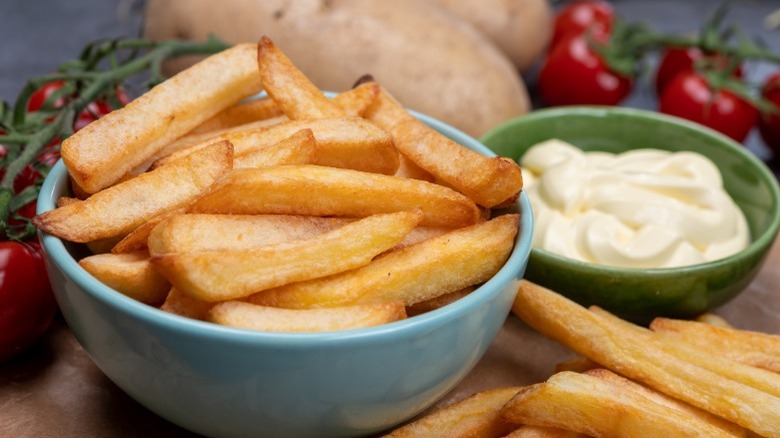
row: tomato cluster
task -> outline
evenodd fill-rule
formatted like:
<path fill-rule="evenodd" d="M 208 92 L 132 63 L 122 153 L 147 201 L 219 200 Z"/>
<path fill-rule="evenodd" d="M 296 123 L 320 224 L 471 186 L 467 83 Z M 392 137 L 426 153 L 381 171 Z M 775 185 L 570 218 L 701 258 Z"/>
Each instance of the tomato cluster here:
<path fill-rule="evenodd" d="M 756 108 L 755 99 L 739 90 L 746 89 L 741 62 L 715 50 L 707 51 L 695 46 L 683 47 L 668 45 L 661 51 L 655 74 L 655 85 L 659 111 L 694 121 L 719 131 L 739 142 L 743 142 L 751 130 L 757 126 L 766 145 L 780 154 L 780 111 L 766 111 L 767 105 L 763 106 L 763 113 Z M 568 4 L 557 11 L 555 19 L 551 49 L 540 69 L 537 83 L 539 94 L 544 104 L 553 106 L 564 105 L 617 105 L 631 93 L 635 80 L 635 74 L 619 72 L 611 66 L 607 48 L 622 43 L 616 39 L 625 36 L 616 34 L 616 16 L 610 4 L 607 0 L 580 0 Z M 780 72 L 767 80 L 761 94 L 765 101 L 780 106 Z"/>
<path fill-rule="evenodd" d="M 24 241 L 10 240 L 0 241 L 0 362 L 11 358 L 38 339 L 50 324 L 57 310 L 57 305 L 49 283 L 39 242 L 35 236 Z M 44 169 L 51 167 L 60 157 L 59 139 L 54 138 L 41 152 L 35 162 L 29 164 L 13 179 L 13 194 L 17 195 L 24 190 L 42 183 Z M 60 80 L 44 84 L 29 97 L 26 108 L 29 114 L 41 110 L 55 110 L 67 104 L 68 98 L 64 96 L 52 96 L 66 84 Z M 113 110 L 109 102 L 103 99 L 96 99 L 80 112 L 73 124 L 73 130 L 77 131 L 91 122 Z M 35 215 L 37 201 L 33 200 L 14 210 L 8 219 L 8 227 L 24 227 L 26 222 Z M 126 104 L 130 98 L 118 88 L 115 95 L 121 104 Z M 4 159 L 9 151 L 0 145 L 0 159 Z M 6 168 L 4 164 L 0 171 L 0 179 L 6 174 Z"/>

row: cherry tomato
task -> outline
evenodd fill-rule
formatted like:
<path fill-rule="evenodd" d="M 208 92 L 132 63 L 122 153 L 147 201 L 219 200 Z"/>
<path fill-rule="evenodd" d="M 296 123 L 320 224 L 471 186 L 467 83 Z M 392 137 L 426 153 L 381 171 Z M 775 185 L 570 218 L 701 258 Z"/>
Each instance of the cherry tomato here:
<path fill-rule="evenodd" d="M 31 95 L 28 101 L 27 107 L 27 111 L 30 112 L 36 111 L 43 107 L 43 104 L 50 95 L 64 86 L 64 81 L 54 81 L 45 84 Z M 53 102 L 52 107 L 57 108 L 62 107 L 66 102 L 65 97 L 60 96 Z"/>
<path fill-rule="evenodd" d="M 36 243 L 21 243 L 13 241 L 2 241 L 0 245 L 0 278 L 0 362 L 7 360 L 28 347 L 42 335 L 50 324 L 57 311 L 57 304 L 51 289 L 40 250 Z"/>
<path fill-rule="evenodd" d="M 690 71 L 694 70 L 695 63 L 700 60 L 709 59 L 713 64 L 716 69 L 724 70 L 729 68 L 729 59 L 719 54 L 706 55 L 699 47 L 691 47 L 687 48 L 669 48 L 663 54 L 656 73 L 655 86 L 657 95 L 661 95 L 664 89 L 672 80 L 678 74 L 685 71 Z M 742 77 L 742 72 L 741 65 L 734 70 L 733 76 L 737 77 Z"/>
<path fill-rule="evenodd" d="M 764 113 L 760 115 L 758 126 L 759 132 L 765 144 L 776 153 L 780 153 L 780 114 Z M 762 89 L 762 96 L 770 102 L 780 107 L 780 72 L 776 72 L 768 77 Z"/>
<path fill-rule="evenodd" d="M 570 4 L 560 9 L 556 14 L 554 21 L 554 27 L 551 45 L 552 50 L 569 35 L 580 35 L 595 24 L 599 24 L 609 32 L 614 16 L 614 12 L 612 7 L 608 2 L 601 0 L 581 0 Z"/>
<path fill-rule="evenodd" d="M 632 79 L 611 72 L 599 55 L 590 48 L 586 34 L 579 34 L 567 38 L 554 48 L 545 61 L 539 72 L 538 87 L 541 98 L 548 105 L 576 105 L 580 104 L 603 105 L 616 105 L 629 94 L 633 86 Z M 602 28 L 594 28 L 592 34 L 594 41 L 605 42 L 609 36 Z"/>
<path fill-rule="evenodd" d="M 687 71 L 677 75 L 661 94 L 659 110 L 664 113 L 673 115 L 697 122 L 721 132 L 739 142 L 743 141 L 757 121 L 759 112 L 748 102 L 726 89 L 713 90 L 704 77 L 693 71 Z"/>

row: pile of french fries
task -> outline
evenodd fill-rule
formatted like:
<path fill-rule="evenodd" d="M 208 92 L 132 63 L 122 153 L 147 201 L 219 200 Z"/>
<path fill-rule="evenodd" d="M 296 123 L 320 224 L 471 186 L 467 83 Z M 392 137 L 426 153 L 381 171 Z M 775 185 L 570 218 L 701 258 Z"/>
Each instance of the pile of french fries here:
<path fill-rule="evenodd" d="M 487 390 L 431 413 L 390 433 L 391 437 L 419 437 L 436 436 L 459 437 L 670 437 L 687 436 L 710 437 L 780 436 L 780 336 L 735 329 L 717 317 L 709 316 L 699 321 L 656 318 L 648 329 L 623 320 L 597 307 L 585 308 L 550 290 L 523 280 L 511 311 L 532 327 L 567 346 L 582 356 L 561 364 L 547 381 L 525 387 L 510 387 Z"/>
<path fill-rule="evenodd" d="M 467 294 L 494 275 L 508 259 L 518 228 L 518 214 L 494 214 L 494 210 L 514 203 L 523 187 L 520 169 L 511 159 L 484 156 L 459 144 L 419 121 L 370 78 L 364 78 L 353 88 L 328 99 L 268 37 L 256 44 L 241 44 L 209 58 L 158 85 L 123 108 L 101 118 L 64 141 L 61 153 L 71 179 L 73 197 L 60 197 L 57 208 L 34 218 L 40 230 L 72 242 L 84 243 L 95 254 L 78 261 L 87 272 L 119 292 L 172 313 L 226 325 L 266 331 L 313 332 L 365 327 L 394 321 L 442 306 Z M 264 89 L 269 97 L 245 101 Z"/>

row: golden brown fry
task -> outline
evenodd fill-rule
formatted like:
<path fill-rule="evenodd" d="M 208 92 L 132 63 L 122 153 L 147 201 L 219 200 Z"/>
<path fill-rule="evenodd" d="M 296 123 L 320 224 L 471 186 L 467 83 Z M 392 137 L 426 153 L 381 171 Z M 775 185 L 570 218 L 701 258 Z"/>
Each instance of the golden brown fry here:
<path fill-rule="evenodd" d="M 457 143 L 410 115 L 402 115 L 403 108 L 389 96 L 385 90 L 381 90 L 374 106 L 368 110 L 368 118 L 390 132 L 399 151 L 423 169 L 450 186 L 471 198 L 478 204 L 488 208 L 504 204 L 516 199 L 523 185 L 521 172 L 519 166 L 511 160 L 500 157 L 486 157 Z"/>
<path fill-rule="evenodd" d="M 504 437 L 507 438 L 582 438 L 588 437 L 586 435 L 571 431 L 555 428 L 536 426 L 523 426 Z"/>
<path fill-rule="evenodd" d="M 523 389 L 505 405 L 502 414 L 505 419 L 516 423 L 567 429 L 597 437 L 661 437 L 666 436 L 683 437 L 727 437 L 732 436 L 722 430 L 696 418 L 655 402 L 633 391 L 627 391 L 611 382 L 589 375 L 570 372 L 562 372 L 552 376 L 544 383 L 533 385 Z"/>
<path fill-rule="evenodd" d="M 257 304 L 289 308 L 303 308 L 328 307 L 363 302 L 400 299 L 408 306 L 485 281 L 495 274 L 505 262 L 511 250 L 519 219 L 518 215 L 504 215 L 477 225 L 459 229 L 438 237 L 383 255 L 362 268 L 321 279 L 291 284 L 252 295 L 248 300 Z"/>
<path fill-rule="evenodd" d="M 454 302 L 464 297 L 472 292 L 476 288 L 472 286 L 471 287 L 467 287 L 457 291 L 444 294 L 415 304 L 407 307 L 407 315 L 414 316 L 432 311 L 438 309 Z"/>
<path fill-rule="evenodd" d="M 160 309 L 167 312 L 181 316 L 199 320 L 205 320 L 207 313 L 217 304 L 214 303 L 202 301 L 181 292 L 175 288 L 171 288 Z"/>
<path fill-rule="evenodd" d="M 603 318 L 604 322 L 618 330 L 629 330 L 636 331 L 638 336 L 653 337 L 659 347 L 681 359 L 733 380 L 753 387 L 776 397 L 780 400 L 780 374 L 775 373 L 762 369 L 742 364 L 697 348 L 689 344 L 670 338 L 655 335 L 648 330 L 625 321 L 600 308 L 594 306 L 589 309 Z"/>
<path fill-rule="evenodd" d="M 228 140 L 234 145 L 236 157 L 254 150 L 258 150 L 283 140 L 303 129 L 311 129 L 317 142 L 317 150 L 314 160 L 316 164 L 388 174 L 396 173 L 399 163 L 398 152 L 389 134 L 366 120 L 354 117 L 345 117 L 336 119 L 288 121 L 271 126 L 253 127 L 249 129 L 232 129 L 217 133 L 202 135 L 189 139 L 182 139 L 180 144 L 171 148 L 177 150 L 157 160 L 152 164 L 152 168 L 177 160 L 208 144 L 217 140 Z"/>
<path fill-rule="evenodd" d="M 301 119 L 334 118 L 345 115 L 344 111 L 325 96 L 291 61 L 269 38 L 263 36 L 257 45 L 257 61 L 264 89 L 290 119 L 296 120 Z"/>
<path fill-rule="evenodd" d="M 62 143 L 62 157 L 73 179 L 88 193 L 93 193 L 112 185 L 130 171 L 153 156 L 166 145 L 223 109 L 260 90 L 261 86 L 255 59 L 255 47 L 249 44 L 240 44 L 208 58 L 158 85 L 126 106 L 102 117 L 77 132 Z"/>
<path fill-rule="evenodd" d="M 148 248 L 148 238 L 152 230 L 158 224 L 168 218 L 185 213 L 185 208 L 179 208 L 159 215 L 151 219 L 128 234 L 111 248 L 112 253 L 117 254 L 133 252 L 145 250 Z"/>
<path fill-rule="evenodd" d="M 744 330 L 720 327 L 699 322 L 678 320 L 663 318 L 656 318 L 651 324 L 650 329 L 664 337 L 693 345 L 711 355 L 722 357 L 744 364 L 753 366 L 780 373 L 780 336 Z"/>
<path fill-rule="evenodd" d="M 191 131 L 189 135 L 206 133 L 225 129 L 263 120 L 276 119 L 280 121 L 288 120 L 274 100 L 266 97 L 243 102 L 224 110 Z M 379 87 L 377 83 L 367 83 L 340 93 L 333 98 L 333 102 L 344 111 L 345 115 L 361 117 L 377 96 Z"/>
<path fill-rule="evenodd" d="M 215 305 L 208 313 L 206 319 L 211 322 L 223 325 L 254 330 L 276 332 L 325 332 L 370 327 L 400 320 L 406 318 L 403 304 L 399 302 L 389 302 L 324 309 L 298 310 L 283 309 L 259 306 L 239 301 L 228 301 Z"/>
<path fill-rule="evenodd" d="M 79 261 L 79 265 L 97 279 L 108 286 L 130 297 L 147 304 L 158 304 L 163 301 L 170 287 L 169 282 L 153 268 L 150 262 L 148 252 L 138 252 L 118 255 L 112 254 L 102 254 L 85 257 Z"/>
<path fill-rule="evenodd" d="M 612 383 L 620 390 L 631 391 L 635 392 L 657 403 L 675 410 L 685 415 L 689 415 L 695 418 L 720 429 L 729 436 L 738 437 L 743 437 L 747 434 L 744 429 L 708 412 L 701 410 L 679 400 L 673 398 L 630 380 L 604 368 L 595 368 L 585 372 L 585 374 L 599 378 Z"/>
<path fill-rule="evenodd" d="M 84 201 L 46 212 L 35 217 L 33 222 L 42 231 L 73 242 L 86 242 L 118 236 L 124 236 L 150 219 L 164 213 L 184 206 L 197 197 L 221 175 L 232 167 L 232 144 L 223 141 L 212 145 L 182 160 L 141 175 L 94 194 Z"/>
<path fill-rule="evenodd" d="M 317 147 L 316 139 L 310 129 L 305 129 L 295 133 L 289 137 L 269 146 L 259 149 L 248 151 L 235 157 L 234 164 L 234 168 L 256 168 L 290 164 L 311 164 L 315 162 Z"/>
<path fill-rule="evenodd" d="M 154 229 L 148 239 L 149 251 L 153 255 L 213 250 L 249 249 L 303 239 L 307 239 L 336 229 L 354 221 L 354 219 L 328 218 L 308 216 L 270 215 L 232 215 L 187 214 L 169 218 Z"/>
<path fill-rule="evenodd" d="M 702 314 L 696 318 L 697 321 L 708 324 L 720 327 L 733 328 L 733 326 L 724 318 L 716 314 L 707 312 L 707 313 Z"/>
<path fill-rule="evenodd" d="M 555 372 L 569 371 L 582 373 L 593 369 L 602 368 L 602 366 L 591 360 L 585 357 L 580 356 L 576 356 L 576 357 L 557 363 L 555 367 Z"/>
<path fill-rule="evenodd" d="M 419 223 L 423 214 L 417 210 L 413 211 L 374 215 L 309 239 L 301 239 L 269 246 L 243 250 L 217 250 L 167 254 L 152 257 L 152 261 L 161 273 L 178 289 L 201 300 L 213 302 L 244 297 L 255 292 L 285 284 L 334 274 L 359 267 L 368 263 L 373 257 L 395 245 Z"/>
<path fill-rule="evenodd" d="M 74 204 L 75 204 L 82 201 L 81 200 L 77 198 L 70 197 L 64 196 L 60 196 L 57 200 L 56 204 L 57 208 L 63 207 L 67 205 Z"/>
<path fill-rule="evenodd" d="M 557 340 L 577 352 L 627 377 L 644 383 L 657 390 L 726 419 L 757 433 L 769 436 L 780 435 L 780 398 L 715 373 L 667 352 L 659 338 L 648 335 L 644 336 L 639 329 L 623 330 L 617 328 L 603 317 L 547 289 L 524 280 L 519 289 L 512 310 L 528 324 L 544 334 Z"/>
<path fill-rule="evenodd" d="M 437 436 L 451 438 L 482 437 L 486 438 L 503 436 L 516 428 L 517 426 L 502 419 L 500 414 L 502 407 L 522 388 L 518 387 L 508 387 L 482 391 L 451 405 L 444 407 L 413 422 L 396 429 L 384 437 L 391 438 L 425 438 Z"/>
<path fill-rule="evenodd" d="M 103 239 L 94 240 L 86 243 L 86 245 L 90 252 L 94 254 L 100 254 L 107 253 L 111 252 L 112 248 L 121 240 L 123 236 L 116 236 Z"/>
<path fill-rule="evenodd" d="M 430 182 L 435 182 L 435 178 L 429 173 L 424 170 L 408 158 L 401 154 L 399 154 L 399 167 L 394 176 L 409 178 L 418 179 Z"/>
<path fill-rule="evenodd" d="M 362 217 L 372 214 L 420 208 L 424 214 L 423 225 L 454 227 L 470 225 L 481 221 L 481 212 L 470 199 L 448 188 L 422 181 L 351 170 L 312 165 L 290 165 L 256 169 L 240 169 L 230 172 L 213 185 L 208 192 L 191 205 L 189 211 L 195 213 L 254 214 L 285 214 L 323 216 Z"/>

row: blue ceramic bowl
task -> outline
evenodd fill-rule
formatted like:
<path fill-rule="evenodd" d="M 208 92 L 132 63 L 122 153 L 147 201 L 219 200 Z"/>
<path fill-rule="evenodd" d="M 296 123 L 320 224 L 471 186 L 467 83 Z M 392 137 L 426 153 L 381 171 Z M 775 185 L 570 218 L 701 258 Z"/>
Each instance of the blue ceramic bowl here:
<path fill-rule="evenodd" d="M 720 306 L 743 291 L 759 271 L 780 229 L 780 191 L 777 180 L 768 167 L 740 144 L 725 136 L 706 127 L 678 118 L 645 110 L 617 107 L 578 107 L 574 106 L 539 110 L 504 123 L 485 135 L 481 141 L 500 155 L 518 159 L 534 144 L 552 138 L 559 138 L 587 151 L 597 150 L 617 153 L 640 148 L 657 148 L 671 151 L 690 150 L 704 154 L 716 164 L 723 176 L 724 187 L 745 214 L 751 235 L 751 243 L 746 249 L 720 260 L 684 267 L 656 269 L 620 268 L 581 262 L 537 248 L 532 249 L 525 278 L 561 293 L 585 306 L 597 305 L 623 317 L 644 324 L 656 316 L 683 318 L 692 317 Z"/>
<path fill-rule="evenodd" d="M 514 251 L 498 274 L 467 297 L 435 311 L 378 327 L 322 334 L 288 334 L 256 332 L 223 327 L 170 314 L 130 299 L 96 280 L 79 266 L 75 257 L 80 248 L 49 235 L 42 236 L 49 276 L 64 317 L 81 344 L 104 373 L 135 400 L 166 419 L 192 431 L 209 436 L 350 436 L 371 434 L 392 427 L 425 409 L 453 388 L 476 365 L 506 319 L 529 256 L 532 231 L 532 216 L 527 198 L 523 195 L 514 208 L 523 213 Z M 53 209 L 57 198 L 68 193 L 68 174 L 61 160 L 46 178 L 38 202 L 38 214 Z M 485 155 L 495 155 L 476 140 L 436 120 L 420 115 L 420 119 L 462 144 Z"/>

